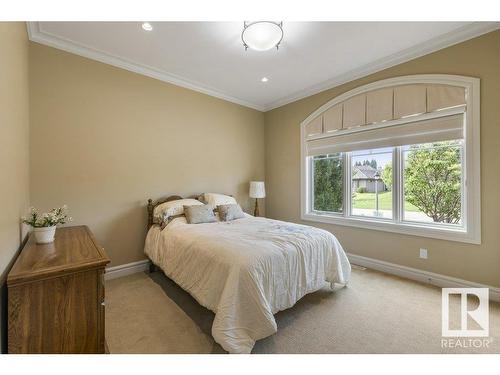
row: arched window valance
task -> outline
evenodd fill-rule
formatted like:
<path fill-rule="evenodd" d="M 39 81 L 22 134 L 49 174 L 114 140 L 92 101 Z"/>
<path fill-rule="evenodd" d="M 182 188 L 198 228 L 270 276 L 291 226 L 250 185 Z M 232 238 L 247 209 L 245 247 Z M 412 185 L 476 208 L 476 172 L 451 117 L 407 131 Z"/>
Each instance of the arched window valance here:
<path fill-rule="evenodd" d="M 446 84 L 426 84 L 417 83 L 413 84 L 403 84 L 372 90 L 355 95 L 330 106 L 323 112 L 309 121 L 305 128 L 307 138 L 356 127 L 385 122 L 433 112 L 454 107 L 465 106 L 465 88 Z"/>

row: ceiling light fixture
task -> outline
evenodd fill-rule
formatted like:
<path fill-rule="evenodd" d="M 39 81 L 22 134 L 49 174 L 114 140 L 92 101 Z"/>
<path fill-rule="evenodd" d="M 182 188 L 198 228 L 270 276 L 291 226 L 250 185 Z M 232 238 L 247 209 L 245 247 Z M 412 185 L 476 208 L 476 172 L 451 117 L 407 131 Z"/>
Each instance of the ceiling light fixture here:
<path fill-rule="evenodd" d="M 261 82 L 265 83 L 269 81 L 270 80 L 266 77 L 263 77 L 261 80 Z"/>
<path fill-rule="evenodd" d="M 151 31 L 153 30 L 153 26 L 148 22 L 144 22 L 143 24 L 142 22 L 142 29 L 146 31 Z"/>
<path fill-rule="evenodd" d="M 278 49 L 283 37 L 283 33 L 282 22 L 279 23 L 271 21 L 256 21 L 254 22 L 244 22 L 244 28 L 241 35 L 241 37 L 246 51 L 248 48 L 259 51 L 265 51 L 274 48 Z"/>

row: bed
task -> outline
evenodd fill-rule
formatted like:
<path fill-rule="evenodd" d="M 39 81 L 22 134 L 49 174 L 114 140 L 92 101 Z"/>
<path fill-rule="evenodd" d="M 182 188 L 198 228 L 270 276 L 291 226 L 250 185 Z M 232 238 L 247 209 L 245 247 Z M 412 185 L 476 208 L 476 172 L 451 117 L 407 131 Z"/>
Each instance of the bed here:
<path fill-rule="evenodd" d="M 153 264 L 159 267 L 166 275 L 194 297 L 201 305 L 216 313 L 211 331 L 215 341 L 230 353 L 250 353 L 256 341 L 274 334 L 278 329 L 273 315 L 282 310 L 292 307 L 301 297 L 325 287 L 325 282 L 345 285 L 349 280 L 351 269 L 348 259 L 338 240 L 329 232 L 313 227 L 248 215 L 243 218 L 225 222 L 220 221 L 200 224 L 188 224 L 185 217 L 174 218 L 163 228 L 154 222 L 153 211 L 158 204 L 182 198 L 178 196 L 172 196 L 154 203 L 150 199 L 148 205 L 148 230 L 144 251 Z"/>

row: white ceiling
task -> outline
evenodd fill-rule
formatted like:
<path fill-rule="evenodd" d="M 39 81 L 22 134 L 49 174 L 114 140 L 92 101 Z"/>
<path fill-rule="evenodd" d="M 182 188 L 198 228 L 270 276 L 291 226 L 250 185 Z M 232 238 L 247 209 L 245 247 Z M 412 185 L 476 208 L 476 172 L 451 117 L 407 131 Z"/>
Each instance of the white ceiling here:
<path fill-rule="evenodd" d="M 284 37 L 279 49 L 262 52 L 244 50 L 241 39 L 243 22 L 154 22 L 152 32 L 143 32 L 140 22 L 47 22 L 29 23 L 28 28 L 31 40 L 45 44 L 202 92 L 250 107 L 265 111 L 348 81 L 498 28 L 499 23 L 443 22 L 288 22 L 283 23 Z M 270 78 L 266 84 L 260 81 L 263 76 Z"/>

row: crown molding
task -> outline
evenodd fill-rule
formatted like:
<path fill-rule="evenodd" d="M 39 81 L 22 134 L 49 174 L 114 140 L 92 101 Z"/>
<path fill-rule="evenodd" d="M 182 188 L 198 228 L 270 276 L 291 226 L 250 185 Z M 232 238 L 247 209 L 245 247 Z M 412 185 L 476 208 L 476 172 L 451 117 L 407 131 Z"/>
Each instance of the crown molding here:
<path fill-rule="evenodd" d="M 263 112 L 264 107 L 223 93 L 217 90 L 202 84 L 155 68 L 132 60 L 123 58 L 82 44 L 69 39 L 60 37 L 44 31 L 40 29 L 39 22 L 27 22 L 27 28 L 29 39 L 34 42 L 42 44 L 100 62 L 117 67 L 152 78 L 195 91 L 214 97 Z"/>
<path fill-rule="evenodd" d="M 263 112 L 268 111 L 332 88 L 422 56 L 495 30 L 500 28 L 500 22 L 475 22 L 461 28 L 384 58 L 350 71 L 346 73 L 282 98 L 264 106 L 246 101 L 221 92 L 215 89 L 194 81 L 127 59 L 90 47 L 66 38 L 62 38 L 41 30 L 38 22 L 27 22 L 28 35 L 31 41 L 39 43 L 130 71 L 169 83 Z"/>
<path fill-rule="evenodd" d="M 377 72 L 451 46 L 493 31 L 500 28 L 500 22 L 474 22 L 458 29 L 399 52 L 352 70 L 346 73 L 300 91 L 273 102 L 264 108 L 265 112 L 321 92 L 364 77 Z"/>

